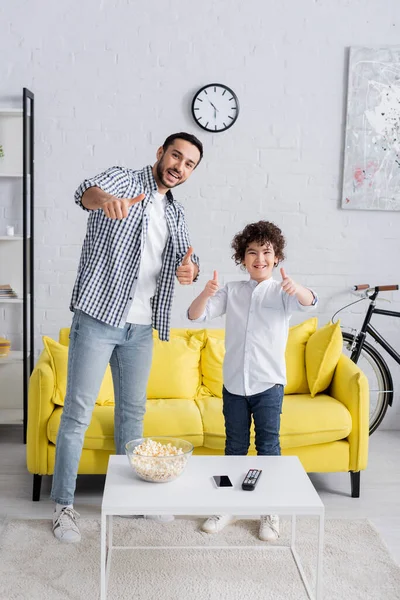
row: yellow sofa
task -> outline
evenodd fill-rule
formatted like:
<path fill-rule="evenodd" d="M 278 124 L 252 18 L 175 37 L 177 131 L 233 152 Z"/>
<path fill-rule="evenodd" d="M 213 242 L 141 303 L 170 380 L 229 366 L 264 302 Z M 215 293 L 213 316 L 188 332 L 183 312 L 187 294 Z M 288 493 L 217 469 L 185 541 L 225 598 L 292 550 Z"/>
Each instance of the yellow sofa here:
<path fill-rule="evenodd" d="M 367 466 L 369 396 L 367 379 L 357 366 L 343 354 L 340 328 L 331 324 L 317 330 L 317 319 L 313 318 L 290 328 L 286 353 L 287 375 L 281 425 L 281 439 L 282 455 L 298 455 L 307 472 L 324 472 L 347 471 L 351 473 L 351 493 L 353 497 L 359 497 L 360 471 Z M 195 454 L 223 454 L 225 441 L 221 394 L 222 390 L 222 364 L 224 353 L 224 331 L 216 329 L 172 329 L 170 342 L 160 342 L 155 334 L 152 368 L 147 389 L 147 407 L 144 423 L 144 436 L 168 435 L 183 438 L 193 443 Z M 29 391 L 27 440 L 27 468 L 34 475 L 33 500 L 39 500 L 42 475 L 53 475 L 55 458 L 55 444 L 65 396 L 69 329 L 60 329 L 59 342 L 44 337 L 45 346 L 30 378 Z M 91 423 L 86 433 L 78 474 L 105 474 L 109 455 L 115 453 L 113 437 L 113 394 L 111 373 L 108 367 L 94 410 Z M 255 453 L 253 432 L 250 453 Z"/>

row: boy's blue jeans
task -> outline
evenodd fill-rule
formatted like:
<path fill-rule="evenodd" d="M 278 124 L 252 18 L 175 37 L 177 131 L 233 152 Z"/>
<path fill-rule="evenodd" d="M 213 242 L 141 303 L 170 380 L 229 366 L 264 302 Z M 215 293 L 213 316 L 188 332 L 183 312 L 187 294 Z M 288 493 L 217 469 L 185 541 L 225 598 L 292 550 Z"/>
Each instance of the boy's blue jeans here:
<path fill-rule="evenodd" d="M 255 433 L 255 444 L 258 455 L 281 455 L 279 433 L 283 399 L 283 385 L 278 384 L 263 392 L 249 396 L 232 395 L 224 386 L 223 391 L 223 413 L 225 418 L 226 440 L 225 455 L 247 455 L 250 443 L 250 429 L 252 416 L 254 421 Z"/>
<path fill-rule="evenodd" d="M 127 323 L 123 329 L 108 325 L 80 311 L 75 311 L 71 327 L 68 363 L 67 391 L 56 443 L 56 456 L 51 495 L 52 499 L 61 505 L 73 504 L 78 468 L 86 430 L 90 423 L 92 414 L 107 365 L 110 363 L 113 378 L 115 402 L 114 417 L 114 439 L 117 454 L 125 454 L 125 444 L 129 441 L 142 436 L 146 399 L 146 389 L 151 366 L 153 342 L 151 325 L 137 325 Z"/>

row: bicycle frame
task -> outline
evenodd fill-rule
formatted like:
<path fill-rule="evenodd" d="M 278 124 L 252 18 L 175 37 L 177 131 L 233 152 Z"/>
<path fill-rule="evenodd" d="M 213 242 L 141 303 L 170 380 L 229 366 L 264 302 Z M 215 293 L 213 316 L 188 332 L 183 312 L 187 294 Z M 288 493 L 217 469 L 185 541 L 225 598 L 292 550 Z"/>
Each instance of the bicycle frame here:
<path fill-rule="evenodd" d="M 384 310 L 376 308 L 376 304 L 375 300 L 377 293 L 375 292 L 370 298 L 371 300 L 361 329 L 359 333 L 356 337 L 359 338 L 360 342 L 352 352 L 351 359 L 353 362 L 357 363 L 367 334 L 369 334 L 379 345 L 383 347 L 392 358 L 400 365 L 400 355 L 383 337 L 370 323 L 373 314 L 381 315 L 400 318 L 400 312 Z"/>
<path fill-rule="evenodd" d="M 371 319 L 374 314 L 391 317 L 400 318 L 400 312 L 376 308 L 376 300 L 380 292 L 399 290 L 399 285 L 387 285 L 371 287 L 367 284 L 353 286 L 353 291 L 367 290 L 356 303 L 364 299 L 370 300 L 360 331 L 353 329 L 353 333 L 343 333 L 345 346 L 350 352 L 350 359 L 357 365 L 363 351 L 364 357 L 372 368 L 374 372 L 374 382 L 377 387 L 374 391 L 377 395 L 377 403 L 372 405 L 372 413 L 370 406 L 369 434 L 373 433 L 379 426 L 386 413 L 387 407 L 393 405 L 394 392 L 393 379 L 387 364 L 378 349 L 367 340 L 367 334 L 392 357 L 395 362 L 400 365 L 400 355 L 370 323 Z M 351 306 L 354 302 L 336 312 L 332 319 L 344 308 Z"/>

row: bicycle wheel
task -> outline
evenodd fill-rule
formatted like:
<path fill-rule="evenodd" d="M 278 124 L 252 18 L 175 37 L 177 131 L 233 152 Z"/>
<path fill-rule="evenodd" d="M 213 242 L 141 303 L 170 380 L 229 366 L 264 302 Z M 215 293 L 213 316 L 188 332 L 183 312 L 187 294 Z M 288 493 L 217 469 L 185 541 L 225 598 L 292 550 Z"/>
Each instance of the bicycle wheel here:
<path fill-rule="evenodd" d="M 369 431 L 370 435 L 379 427 L 386 413 L 388 406 L 391 405 L 393 396 L 393 384 L 391 375 L 388 366 L 377 350 L 368 342 L 364 342 L 357 364 L 366 376 L 369 383 L 370 400 L 369 419 Z M 343 351 L 347 356 L 351 357 L 351 345 L 354 339 L 353 335 L 347 333 L 343 333 Z"/>

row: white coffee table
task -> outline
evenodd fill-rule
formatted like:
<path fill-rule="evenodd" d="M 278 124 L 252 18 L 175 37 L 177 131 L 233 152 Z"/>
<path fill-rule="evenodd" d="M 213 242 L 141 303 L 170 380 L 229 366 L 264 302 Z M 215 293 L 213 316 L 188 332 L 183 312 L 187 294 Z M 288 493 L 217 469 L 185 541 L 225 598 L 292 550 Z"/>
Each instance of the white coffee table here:
<path fill-rule="evenodd" d="M 220 514 L 257 517 L 267 514 L 290 515 L 292 519 L 291 541 L 290 549 L 310 599 L 322 599 L 322 565 L 324 522 L 324 506 L 297 457 L 231 456 L 192 456 L 182 476 L 172 482 L 161 484 L 148 483 L 138 478 L 131 468 L 126 457 L 112 455 L 109 460 L 101 511 L 101 600 L 106 600 L 107 589 L 112 553 L 119 546 L 113 546 L 112 521 L 114 515 L 160 515 L 165 514 L 202 516 Z M 295 546 L 296 515 L 318 516 L 318 541 L 316 548 L 316 583 L 314 593 L 307 579 Z M 244 477 L 250 468 L 262 469 L 262 474 L 254 491 L 242 491 L 241 486 Z M 215 488 L 212 475 L 229 475 L 234 488 Z M 280 546 L 264 545 L 247 546 L 249 550 L 270 550 Z M 185 546 L 185 548 L 214 549 L 219 546 Z M 154 547 L 133 546 L 129 549 L 149 549 Z M 164 546 L 156 549 L 169 549 Z M 236 548 L 231 546 L 223 549 Z"/>

